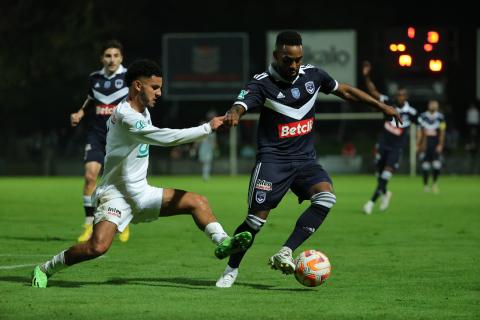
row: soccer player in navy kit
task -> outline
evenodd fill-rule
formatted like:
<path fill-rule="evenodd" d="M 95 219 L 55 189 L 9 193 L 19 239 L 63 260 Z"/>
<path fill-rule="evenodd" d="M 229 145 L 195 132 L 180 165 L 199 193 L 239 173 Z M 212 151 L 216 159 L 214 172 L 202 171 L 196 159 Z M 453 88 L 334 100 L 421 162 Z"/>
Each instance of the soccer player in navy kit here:
<path fill-rule="evenodd" d="M 273 55 L 274 61 L 265 72 L 254 76 L 241 92 L 224 119 L 224 126 L 237 126 L 240 118 L 248 109 L 261 108 L 261 112 L 258 127 L 256 164 L 252 172 L 248 194 L 248 214 L 244 222 L 234 232 L 248 231 L 255 237 L 265 223 L 270 210 L 275 208 L 290 188 L 301 200 L 311 200 L 311 205 L 298 219 L 293 231 L 279 252 L 269 258 L 269 263 L 273 268 L 289 274 L 294 272 L 292 252 L 311 236 L 319 227 L 336 201 L 331 180 L 327 173 L 315 160 L 313 125 L 314 121 L 316 97 L 319 91 L 325 94 L 332 93 L 346 100 L 357 101 L 367 103 L 384 112 L 387 116 L 399 119 L 397 110 L 373 98 L 364 92 L 348 85 L 339 83 L 322 70 L 311 65 L 302 65 L 303 50 L 301 35 L 293 31 L 285 31 L 278 34 Z M 215 286 L 224 288 L 231 287 L 236 279 L 239 266 L 244 255 L 243 252 L 231 256 L 224 272 L 218 280 Z"/>
<path fill-rule="evenodd" d="M 389 119 L 385 119 L 384 126 L 376 149 L 377 185 L 371 199 L 364 204 L 363 209 L 364 213 L 368 215 L 371 214 L 375 203 L 380 196 L 381 198 L 379 209 L 384 212 L 388 207 L 393 193 L 387 189 L 387 185 L 395 170 L 399 168 L 399 163 L 402 152 L 407 140 L 410 125 L 417 122 L 417 111 L 409 103 L 407 90 L 403 88 L 398 89 L 393 99 L 380 93 L 376 88 L 370 77 L 371 65 L 368 61 L 364 61 L 362 71 L 368 91 L 373 97 L 383 102 L 388 102 L 392 101 L 402 120 L 402 124 L 399 126 Z"/>
<path fill-rule="evenodd" d="M 418 119 L 420 127 L 417 133 L 417 149 L 421 163 L 424 187 L 425 192 L 430 192 L 429 181 L 430 172 L 432 169 L 432 175 L 433 181 L 432 186 L 432 190 L 435 194 L 439 192 L 438 184 L 437 183 L 442 165 L 442 161 L 441 157 L 445 140 L 445 136 L 446 124 L 444 115 L 438 111 L 439 109 L 439 102 L 436 100 L 430 100 L 428 103 L 428 110 L 422 113 Z"/>
<path fill-rule="evenodd" d="M 91 201 L 91 196 L 95 190 L 97 178 L 100 172 L 104 162 L 106 138 L 106 122 L 119 102 L 129 93 L 124 80 L 127 69 L 122 65 L 123 57 L 123 47 L 121 43 L 115 40 L 109 40 L 102 47 L 100 58 L 103 68 L 90 74 L 89 79 L 89 91 L 88 96 L 83 105 L 77 112 L 71 114 L 70 120 L 73 127 L 77 126 L 85 114 L 85 110 L 91 107 L 95 107 L 95 114 L 94 118 L 89 125 L 84 159 L 85 167 L 85 179 L 83 193 L 83 202 L 86 217 L 82 234 L 78 238 L 78 242 L 84 242 L 88 240 L 92 233 L 94 214 L 95 209 Z M 123 243 L 129 240 L 129 229 L 128 227 L 118 236 Z"/>

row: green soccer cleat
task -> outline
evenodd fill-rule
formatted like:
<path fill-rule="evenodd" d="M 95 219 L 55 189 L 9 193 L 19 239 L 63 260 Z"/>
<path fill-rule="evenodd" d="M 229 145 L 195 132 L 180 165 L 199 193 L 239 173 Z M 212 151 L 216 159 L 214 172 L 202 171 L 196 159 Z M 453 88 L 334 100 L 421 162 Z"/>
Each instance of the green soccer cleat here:
<path fill-rule="evenodd" d="M 247 250 L 251 244 L 252 240 L 252 235 L 249 231 L 245 231 L 237 234 L 232 237 L 228 237 L 223 240 L 220 244 L 218 244 L 215 250 L 215 256 L 219 259 L 223 259 L 233 254 Z"/>
<path fill-rule="evenodd" d="M 47 275 L 41 270 L 40 266 L 36 266 L 32 272 L 32 287 L 45 288 L 47 287 L 48 279 Z"/>

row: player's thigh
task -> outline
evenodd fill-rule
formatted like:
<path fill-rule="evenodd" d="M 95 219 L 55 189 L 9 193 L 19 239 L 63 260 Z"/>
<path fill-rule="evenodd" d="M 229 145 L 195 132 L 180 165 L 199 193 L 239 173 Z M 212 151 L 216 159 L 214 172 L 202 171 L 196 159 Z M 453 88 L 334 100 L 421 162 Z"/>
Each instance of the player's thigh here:
<path fill-rule="evenodd" d="M 399 148 L 394 148 L 389 150 L 386 154 L 385 165 L 385 169 L 387 169 L 392 172 L 398 169 L 400 165 L 400 159 L 402 154 L 402 150 Z"/>
<path fill-rule="evenodd" d="M 191 212 L 197 208 L 205 210 L 211 211 L 208 201 L 205 197 L 196 193 L 183 190 L 175 189 L 164 188 L 162 202 L 159 216 L 169 216 L 183 214 L 187 214 Z"/>
<path fill-rule="evenodd" d="M 329 192 L 333 193 L 333 183 L 326 170 L 319 164 L 314 161 L 309 161 L 302 165 L 298 168 L 298 172 L 293 182 L 291 187 L 292 191 L 296 194 L 300 202 L 304 200 L 308 200 L 315 194 L 321 192 Z"/>
<path fill-rule="evenodd" d="M 105 220 L 94 225 L 93 232 L 91 238 L 94 243 L 100 245 L 106 249 L 110 247 L 117 232 L 117 226 L 115 223 Z"/>
<path fill-rule="evenodd" d="M 87 178 L 91 178 L 96 179 L 98 176 L 101 170 L 102 166 L 102 164 L 96 161 L 90 161 L 85 163 L 85 175 Z"/>
<path fill-rule="evenodd" d="M 266 163 L 258 162 L 252 171 L 248 191 L 248 200 L 249 212 L 254 212 L 267 211 L 276 207 L 289 189 L 295 175 L 295 167 L 290 163 Z"/>

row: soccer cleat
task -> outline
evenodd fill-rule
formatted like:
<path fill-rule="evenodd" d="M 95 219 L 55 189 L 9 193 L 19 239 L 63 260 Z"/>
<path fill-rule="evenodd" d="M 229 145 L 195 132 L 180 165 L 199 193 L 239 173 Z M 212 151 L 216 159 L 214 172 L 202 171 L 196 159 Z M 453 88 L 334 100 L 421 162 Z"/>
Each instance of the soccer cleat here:
<path fill-rule="evenodd" d="M 392 196 L 392 192 L 390 191 L 388 191 L 382 196 L 381 201 L 379 208 L 381 211 L 385 211 L 389 206 L 390 201 Z"/>
<path fill-rule="evenodd" d="M 424 191 L 425 193 L 429 193 L 431 191 L 429 186 L 427 185 L 424 186 Z"/>
<path fill-rule="evenodd" d="M 129 229 L 129 225 L 127 225 L 127 226 L 124 230 L 124 231 L 119 234 L 119 240 L 122 242 L 127 242 L 129 240 L 130 234 Z"/>
<path fill-rule="evenodd" d="M 40 266 L 36 266 L 32 272 L 32 277 L 31 284 L 32 282 L 32 287 L 45 288 L 47 287 L 48 279 L 47 275 L 41 270 Z"/>
<path fill-rule="evenodd" d="M 269 258 L 268 264 L 270 265 L 272 269 L 279 270 L 283 273 L 286 274 L 290 274 L 294 273 L 295 269 L 295 263 L 294 263 L 291 250 L 283 249 L 283 248 L 277 253 Z"/>
<path fill-rule="evenodd" d="M 84 224 L 84 229 L 82 233 L 78 238 L 77 241 L 80 242 L 85 242 L 89 240 L 92 234 L 93 230 L 93 224 Z"/>
<path fill-rule="evenodd" d="M 233 254 L 247 250 L 250 245 L 252 241 L 252 236 L 250 232 L 246 231 L 237 234 L 232 237 L 227 237 L 220 243 L 217 246 L 214 253 L 218 259 L 223 259 Z"/>
<path fill-rule="evenodd" d="M 238 268 L 231 268 L 227 267 L 227 268 L 220 278 L 218 279 L 216 283 L 216 287 L 221 288 L 230 288 L 234 283 L 238 275 Z"/>
<path fill-rule="evenodd" d="M 373 209 L 374 203 L 373 201 L 369 200 L 368 202 L 364 204 L 363 208 L 363 212 L 367 215 L 370 215 L 371 214 Z"/>
<path fill-rule="evenodd" d="M 432 191 L 434 194 L 438 194 L 440 190 L 439 189 L 437 184 L 433 184 L 432 187 Z"/>

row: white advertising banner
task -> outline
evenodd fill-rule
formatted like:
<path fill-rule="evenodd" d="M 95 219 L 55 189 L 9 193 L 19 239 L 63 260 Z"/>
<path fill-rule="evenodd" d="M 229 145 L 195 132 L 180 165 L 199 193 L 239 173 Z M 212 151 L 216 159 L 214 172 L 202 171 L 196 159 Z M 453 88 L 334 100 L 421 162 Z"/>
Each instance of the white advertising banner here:
<path fill-rule="evenodd" d="M 331 30 L 329 31 L 299 31 L 302 36 L 304 53 L 303 64 L 311 64 L 323 69 L 340 83 L 345 83 L 356 86 L 357 59 L 356 40 L 356 30 Z M 274 48 L 276 36 L 280 31 L 269 31 L 267 34 L 267 65 L 271 63 L 273 59 L 272 53 Z M 318 100 L 336 100 L 340 98 L 333 95 L 318 94 Z"/>

